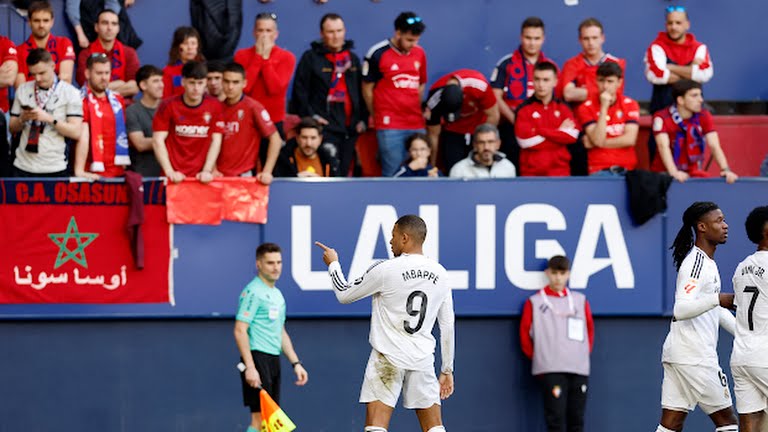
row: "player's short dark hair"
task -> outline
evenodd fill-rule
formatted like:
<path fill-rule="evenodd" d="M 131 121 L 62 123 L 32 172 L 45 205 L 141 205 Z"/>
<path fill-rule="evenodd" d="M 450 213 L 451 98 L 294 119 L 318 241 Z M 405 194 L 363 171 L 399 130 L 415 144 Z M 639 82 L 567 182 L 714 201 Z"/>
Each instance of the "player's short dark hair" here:
<path fill-rule="evenodd" d="M 261 12 L 256 15 L 254 21 L 254 26 L 255 28 L 257 22 L 261 20 L 269 20 L 274 21 L 276 26 L 277 24 L 277 14 L 273 12 Z"/>
<path fill-rule="evenodd" d="M 223 72 L 227 72 L 238 73 L 242 75 L 244 79 L 246 74 L 245 68 L 240 64 L 235 62 L 230 62 L 226 64 L 225 64 L 223 68 Z"/>
<path fill-rule="evenodd" d="M 601 33 L 604 33 L 604 28 L 601 22 L 597 19 L 593 17 L 591 17 L 584 20 L 579 24 L 578 31 L 579 36 L 581 36 L 581 31 L 585 28 L 592 27 L 596 27 L 600 29 Z"/>
<path fill-rule="evenodd" d="M 190 61 L 182 67 L 182 78 L 201 79 L 206 79 L 207 77 L 208 68 L 204 62 Z"/>
<path fill-rule="evenodd" d="M 554 271 L 569 271 L 571 266 L 571 262 L 566 256 L 560 255 L 555 255 L 548 260 L 547 268 Z"/>
<path fill-rule="evenodd" d="M 599 66 L 597 70 L 597 76 L 605 78 L 608 77 L 616 77 L 620 79 L 623 78 L 623 72 L 619 64 L 611 61 L 606 61 Z"/>
<path fill-rule="evenodd" d="M 258 246 L 256 250 L 256 260 L 261 259 L 265 254 L 270 253 L 281 253 L 281 249 L 280 246 L 274 243 L 266 242 Z"/>
<path fill-rule="evenodd" d="M 295 127 L 294 130 L 298 136 L 303 129 L 313 129 L 317 130 L 318 134 L 322 135 L 323 131 L 323 127 L 318 121 L 311 117 L 303 117 Z"/>
<path fill-rule="evenodd" d="M 135 77 L 137 84 L 145 81 L 154 76 L 163 76 L 163 73 L 161 69 L 151 64 L 147 64 L 140 67 L 136 73 Z"/>
<path fill-rule="evenodd" d="M 412 35 L 419 36 L 425 31 L 426 27 L 421 17 L 414 12 L 407 11 L 399 14 L 394 22 L 394 29 L 403 33 L 411 33 Z"/>
<path fill-rule="evenodd" d="M 521 27 L 521 33 L 527 28 L 541 28 L 544 32 L 545 26 L 543 20 L 538 17 L 532 16 L 527 18 L 522 22 Z"/>
<path fill-rule="evenodd" d="M 702 85 L 695 81 L 688 79 L 682 79 L 672 84 L 672 95 L 675 100 L 679 97 L 683 97 L 690 91 L 696 89 L 702 89 Z"/>
<path fill-rule="evenodd" d="M 26 64 L 28 67 L 33 66 L 39 63 L 48 63 L 53 61 L 51 54 L 47 50 L 43 48 L 36 48 L 29 51 L 26 60 Z"/>
<path fill-rule="evenodd" d="M 541 61 L 543 62 L 538 62 L 534 67 L 534 72 L 537 71 L 550 71 L 554 73 L 556 77 L 558 73 L 558 71 L 557 67 L 554 63 L 547 61 Z"/>
<path fill-rule="evenodd" d="M 107 54 L 103 53 L 93 53 L 89 55 L 86 61 L 86 69 L 91 70 L 95 64 L 109 64 L 111 67 L 111 61 Z"/>
<path fill-rule="evenodd" d="M 429 140 L 427 136 L 423 133 L 417 132 L 418 133 L 414 133 L 406 138 L 405 143 L 404 142 L 406 151 L 410 151 L 411 145 L 417 140 L 422 140 L 427 143 L 428 147 L 429 145 Z"/>
<path fill-rule="evenodd" d="M 115 11 L 113 9 L 105 8 L 99 11 L 96 22 L 98 23 L 98 22 L 103 14 L 108 13 L 114 14 L 119 20 L 119 14 Z"/>
<path fill-rule="evenodd" d="M 214 60 L 212 61 L 207 61 L 206 64 L 208 72 L 209 73 L 213 72 L 222 73 L 225 71 L 225 65 L 223 62 Z"/>
<path fill-rule="evenodd" d="M 40 12 L 48 12 L 52 18 L 55 18 L 54 9 L 50 2 L 45 0 L 40 0 L 38 1 L 33 1 L 29 6 L 27 10 L 27 14 L 29 18 L 32 18 L 35 13 Z"/>
<path fill-rule="evenodd" d="M 326 21 L 333 20 L 342 20 L 343 23 L 343 19 L 339 14 L 335 13 L 328 13 L 324 15 L 323 15 L 320 21 L 320 30 L 322 31 L 324 25 Z"/>
<path fill-rule="evenodd" d="M 409 214 L 401 217 L 397 220 L 396 225 L 401 231 L 408 234 L 419 244 L 423 244 L 426 238 L 427 228 L 425 221 L 420 216 Z"/>
<path fill-rule="evenodd" d="M 763 239 L 763 234 L 766 228 L 766 224 L 768 224 L 768 206 L 761 206 L 753 209 L 748 216 L 745 222 L 745 227 L 749 240 L 758 245 Z"/>

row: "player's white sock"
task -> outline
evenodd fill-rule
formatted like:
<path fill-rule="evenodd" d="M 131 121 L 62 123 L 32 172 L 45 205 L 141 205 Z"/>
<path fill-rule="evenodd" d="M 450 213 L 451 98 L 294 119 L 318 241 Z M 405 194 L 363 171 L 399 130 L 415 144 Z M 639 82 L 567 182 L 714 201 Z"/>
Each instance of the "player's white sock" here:
<path fill-rule="evenodd" d="M 372 426 L 366 426 L 364 430 L 364 432 L 387 432 L 387 429 L 383 428 L 384 427 Z"/>
<path fill-rule="evenodd" d="M 738 426 L 736 425 L 726 425 L 728 426 L 723 426 L 716 428 L 715 432 L 738 432 Z"/>
<path fill-rule="evenodd" d="M 672 430 L 666 428 L 659 424 L 656 430 L 656 432 L 676 432 Z"/>
<path fill-rule="evenodd" d="M 440 425 L 438 426 L 433 427 L 426 432 L 446 432 L 446 430 L 444 426 Z"/>

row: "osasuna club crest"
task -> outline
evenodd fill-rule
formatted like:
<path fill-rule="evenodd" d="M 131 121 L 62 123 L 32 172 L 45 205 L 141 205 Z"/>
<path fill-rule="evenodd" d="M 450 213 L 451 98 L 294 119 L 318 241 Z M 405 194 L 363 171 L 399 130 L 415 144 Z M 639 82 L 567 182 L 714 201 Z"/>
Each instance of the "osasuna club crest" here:
<path fill-rule="evenodd" d="M 212 117 L 210 113 L 209 112 L 205 112 L 203 115 L 203 120 L 204 118 L 205 123 L 209 123 Z"/>
<path fill-rule="evenodd" d="M 244 110 L 240 109 L 237 111 L 237 115 L 238 121 L 239 121 L 243 120 L 244 116 Z"/>

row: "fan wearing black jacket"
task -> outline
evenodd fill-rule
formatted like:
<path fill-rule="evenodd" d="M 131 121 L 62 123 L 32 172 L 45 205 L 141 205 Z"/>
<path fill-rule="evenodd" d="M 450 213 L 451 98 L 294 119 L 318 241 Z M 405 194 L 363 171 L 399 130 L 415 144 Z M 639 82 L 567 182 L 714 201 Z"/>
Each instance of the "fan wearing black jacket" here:
<path fill-rule="evenodd" d="M 281 150 L 273 173 L 274 177 L 334 177 L 339 175 L 339 161 L 336 154 L 336 147 L 329 143 L 323 143 L 323 128 L 316 120 L 310 117 L 304 117 L 295 128 L 296 137 L 288 141 Z"/>
<path fill-rule="evenodd" d="M 340 15 L 330 13 L 321 17 L 320 30 L 321 39 L 311 43 L 311 48 L 303 53 L 296 70 L 291 104 L 293 112 L 301 117 L 313 117 L 324 129 L 324 141 L 336 147 L 339 156 L 341 176 L 346 176 L 355 157 L 355 143 L 359 134 L 365 131 L 368 115 L 362 95 L 361 86 L 361 70 L 359 57 L 352 52 L 353 42 L 345 39 L 345 25 Z"/>

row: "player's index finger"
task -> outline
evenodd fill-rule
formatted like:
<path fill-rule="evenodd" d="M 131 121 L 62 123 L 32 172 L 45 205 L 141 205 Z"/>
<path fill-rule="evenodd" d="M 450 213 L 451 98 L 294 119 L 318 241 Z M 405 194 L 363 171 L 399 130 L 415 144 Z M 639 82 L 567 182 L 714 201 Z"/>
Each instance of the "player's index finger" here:
<path fill-rule="evenodd" d="M 315 241 L 315 245 L 316 245 L 321 248 L 325 251 L 331 249 L 322 243 L 318 241 Z"/>

